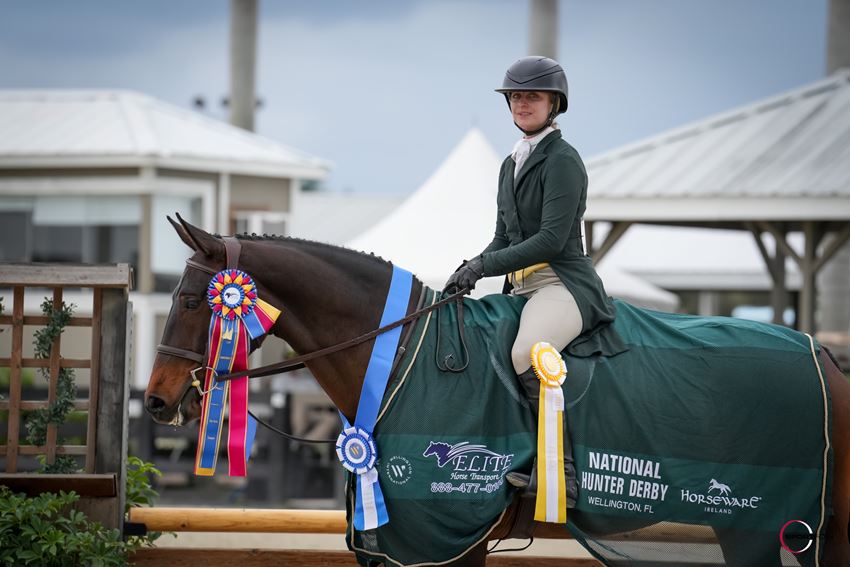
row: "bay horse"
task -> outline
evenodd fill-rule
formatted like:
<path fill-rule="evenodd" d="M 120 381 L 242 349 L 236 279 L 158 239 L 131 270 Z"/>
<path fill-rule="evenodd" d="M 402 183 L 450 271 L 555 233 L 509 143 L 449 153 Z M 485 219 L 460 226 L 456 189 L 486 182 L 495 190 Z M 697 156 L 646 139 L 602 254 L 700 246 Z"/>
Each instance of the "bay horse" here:
<path fill-rule="evenodd" d="M 376 256 L 329 245 L 291 238 L 242 236 L 238 268 L 254 277 L 259 296 L 284 312 L 268 333 L 285 340 L 297 353 L 309 353 L 338 344 L 378 328 L 393 266 Z M 205 298 L 210 275 L 227 267 L 225 241 L 185 222 L 178 214 L 179 223 L 168 218 L 180 237 L 194 252 L 173 295 L 173 302 L 161 341 L 172 349 L 157 353 L 145 396 L 145 410 L 159 423 L 185 425 L 200 418 L 200 394 L 191 384 L 191 371 L 199 366 L 198 359 L 206 350 L 211 311 Z M 847 537 L 850 514 L 850 407 L 850 385 L 834 361 L 821 349 L 820 361 L 825 371 L 831 396 L 834 455 L 832 506 L 833 515 L 828 525 L 822 565 L 832 567 L 850 567 L 850 542 Z M 336 407 L 353 423 L 365 370 L 375 340 L 370 340 L 346 350 L 309 361 L 306 365 Z M 480 566 L 486 563 L 487 544 L 484 540 L 453 564 L 459 566 Z M 494 540 L 507 536 L 516 517 L 518 507 L 516 498 L 489 537 Z M 733 558 L 736 549 L 747 544 L 739 541 L 730 547 L 717 532 L 728 565 L 755 565 L 743 557 Z M 534 524 L 537 537 L 569 537 L 561 527 L 548 524 Z M 415 311 L 423 284 L 415 277 L 407 312 Z M 609 527 L 608 533 L 623 531 L 626 526 Z M 580 526 L 580 514 L 577 510 L 573 520 Z M 251 346 L 256 349 L 261 341 L 254 341 Z"/>

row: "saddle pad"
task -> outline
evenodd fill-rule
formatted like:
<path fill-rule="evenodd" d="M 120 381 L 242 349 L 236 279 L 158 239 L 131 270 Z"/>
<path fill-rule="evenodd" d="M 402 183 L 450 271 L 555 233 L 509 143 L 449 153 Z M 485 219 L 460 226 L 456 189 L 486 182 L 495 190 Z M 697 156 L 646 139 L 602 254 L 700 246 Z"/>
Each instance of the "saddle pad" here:
<path fill-rule="evenodd" d="M 615 327 L 630 349 L 614 357 L 567 358 L 568 376 L 564 386 L 567 416 L 580 482 L 578 507 L 568 513 L 568 528 L 591 553 L 608 565 L 673 563 L 691 556 L 691 548 L 607 537 L 664 522 L 684 523 L 738 530 L 753 542 L 763 535 L 775 553 L 782 526 L 791 519 L 807 523 L 818 536 L 824 535 L 830 489 L 829 397 L 814 362 L 808 337 L 787 328 L 728 318 L 683 316 L 638 309 L 618 300 Z M 349 526 L 347 542 L 362 564 L 414 565 L 440 563 L 457 557 L 489 535 L 515 493 L 503 478 L 508 471 L 530 471 L 536 445 L 536 424 L 516 380 L 509 354 L 525 299 L 495 294 L 478 301 L 465 301 L 464 317 L 469 366 L 460 373 L 440 372 L 435 361 L 451 353 L 455 368 L 465 362 L 453 307 L 418 323 L 404 359 L 388 387 L 375 433 L 379 457 L 378 470 L 391 522 L 374 530 L 357 532 Z M 722 557 L 718 543 L 700 543 L 708 557 Z"/>

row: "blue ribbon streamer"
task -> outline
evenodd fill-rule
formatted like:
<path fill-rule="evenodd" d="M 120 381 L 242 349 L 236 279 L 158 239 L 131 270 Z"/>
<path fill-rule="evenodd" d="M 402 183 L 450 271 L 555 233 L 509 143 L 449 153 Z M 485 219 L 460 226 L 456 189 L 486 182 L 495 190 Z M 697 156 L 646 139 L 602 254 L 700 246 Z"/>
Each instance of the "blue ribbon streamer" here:
<path fill-rule="evenodd" d="M 210 442 L 205 444 L 200 459 L 200 468 L 215 468 L 218 450 L 217 438 L 223 421 L 226 389 L 223 383 L 215 383 L 213 378 L 214 388 L 209 392 L 210 400 L 208 408 L 210 416 L 207 421 L 206 437 Z M 223 319 L 221 333 L 222 333 L 221 348 L 218 359 L 215 364 L 215 373 L 222 374 L 230 372 L 232 359 L 235 354 L 237 345 L 239 319 Z M 247 424 L 246 455 L 250 454 L 256 432 L 256 420 L 249 414 Z M 210 342 L 213 335 L 212 330 L 215 323 L 215 317 L 211 319 L 210 334 Z M 232 339 L 225 338 L 229 332 Z"/>
<path fill-rule="evenodd" d="M 354 425 L 372 436 L 401 335 L 402 327 L 400 326 L 377 336 L 365 375 Z M 369 469 L 375 471 L 357 475 L 358 488 L 356 494 L 354 517 L 354 528 L 360 530 L 373 529 L 388 522 L 389 520 L 376 469 Z M 382 316 L 379 326 L 384 326 L 403 318 L 406 314 L 412 287 L 412 274 L 393 265 L 393 273 Z M 346 429 L 352 427 L 343 415 L 343 422 Z"/>

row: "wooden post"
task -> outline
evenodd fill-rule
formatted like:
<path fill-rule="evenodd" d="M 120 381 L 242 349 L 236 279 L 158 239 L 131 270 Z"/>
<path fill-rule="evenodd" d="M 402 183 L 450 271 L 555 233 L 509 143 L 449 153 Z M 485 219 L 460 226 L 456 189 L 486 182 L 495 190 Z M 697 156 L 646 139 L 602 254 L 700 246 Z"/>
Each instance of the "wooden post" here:
<path fill-rule="evenodd" d="M 12 348 L 10 366 L 10 398 L 8 416 L 6 459 L 6 473 L 17 473 L 17 460 L 19 444 L 20 426 L 21 380 L 23 332 L 24 286 L 15 286 L 13 294 L 12 332 Z"/>
<path fill-rule="evenodd" d="M 107 332 L 101 333 L 99 366 L 100 384 L 98 398 L 95 473 L 117 473 L 118 497 L 109 513 L 112 519 L 110 527 L 122 528 L 123 522 L 123 512 L 125 501 L 125 490 L 128 418 L 129 382 L 127 378 L 131 319 L 127 288 L 104 288 L 101 293 L 101 326 Z"/>
<path fill-rule="evenodd" d="M 91 343 L 91 360 L 89 394 L 89 410 L 87 416 L 86 454 L 85 473 L 95 473 L 95 464 L 97 429 L 98 397 L 100 382 L 100 362 L 101 344 L 100 337 L 102 333 L 101 315 L 102 305 L 102 292 L 100 288 L 93 289 L 92 312 Z"/>
<path fill-rule="evenodd" d="M 813 221 L 807 221 L 803 223 L 804 240 L 804 254 L 800 265 L 802 276 L 802 283 L 799 302 L 798 329 L 803 332 L 812 333 L 816 332 L 816 273 L 817 249 L 823 235 L 822 227 Z"/>

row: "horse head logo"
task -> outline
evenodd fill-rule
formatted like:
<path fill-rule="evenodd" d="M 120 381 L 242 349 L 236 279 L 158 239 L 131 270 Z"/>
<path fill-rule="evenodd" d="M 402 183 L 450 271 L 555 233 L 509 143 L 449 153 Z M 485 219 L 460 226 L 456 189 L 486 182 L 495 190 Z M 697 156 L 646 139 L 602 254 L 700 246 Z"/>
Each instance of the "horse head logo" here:
<path fill-rule="evenodd" d="M 229 306 L 237 304 L 241 298 L 241 294 L 236 289 L 230 288 L 225 289 L 223 294 L 225 303 Z"/>
<path fill-rule="evenodd" d="M 718 490 L 721 496 L 730 494 L 731 490 L 729 486 L 725 484 L 721 483 L 714 479 L 711 479 L 710 484 L 708 491 L 709 493 L 713 490 Z"/>
<path fill-rule="evenodd" d="M 436 456 L 438 466 L 442 468 L 451 459 L 450 453 L 453 448 L 453 446 L 446 443 L 431 441 L 427 449 L 423 452 L 423 456 L 427 457 L 432 455 Z"/>

